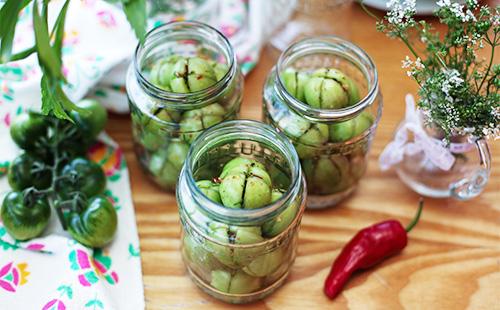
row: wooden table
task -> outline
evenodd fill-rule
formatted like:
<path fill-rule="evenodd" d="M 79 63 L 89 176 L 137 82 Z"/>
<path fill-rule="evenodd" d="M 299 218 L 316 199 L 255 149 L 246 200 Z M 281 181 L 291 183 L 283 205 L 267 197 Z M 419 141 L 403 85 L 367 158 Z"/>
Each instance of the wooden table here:
<path fill-rule="evenodd" d="M 297 259 L 287 282 L 283 287 L 265 300 L 238 308 L 274 308 L 323 309 L 328 308 L 377 309 L 396 309 L 404 307 L 410 309 L 500 309 L 500 150 L 499 143 L 490 142 L 494 164 L 490 181 L 482 196 L 468 202 L 427 199 L 421 222 L 411 234 L 409 245 L 403 253 L 366 272 L 356 275 L 338 298 L 331 302 L 322 293 L 323 282 L 333 261 L 344 244 L 360 229 L 376 222 L 391 218 L 407 223 L 414 216 L 419 196 L 403 185 L 394 172 L 381 172 L 377 163 L 378 156 L 391 138 L 394 130 L 404 113 L 403 99 L 406 93 L 415 93 L 416 87 L 401 68 L 400 61 L 408 53 L 401 42 L 389 39 L 375 31 L 374 22 L 356 4 L 352 8 L 352 41 L 364 48 L 373 58 L 379 70 L 385 107 L 371 153 L 368 173 L 362 180 L 356 194 L 337 207 L 322 211 L 307 211 L 303 218 Z M 129 117 L 112 115 L 107 130 L 124 149 L 129 168 L 141 247 L 146 303 L 148 309 L 209 308 L 237 308 L 220 302 L 199 291 L 186 274 L 179 250 L 179 218 L 174 196 L 163 192 L 151 183 L 142 172 L 133 152 Z M 261 119 L 261 91 L 264 79 L 273 64 L 270 56 L 264 53 L 257 67 L 246 79 L 242 118 Z"/>

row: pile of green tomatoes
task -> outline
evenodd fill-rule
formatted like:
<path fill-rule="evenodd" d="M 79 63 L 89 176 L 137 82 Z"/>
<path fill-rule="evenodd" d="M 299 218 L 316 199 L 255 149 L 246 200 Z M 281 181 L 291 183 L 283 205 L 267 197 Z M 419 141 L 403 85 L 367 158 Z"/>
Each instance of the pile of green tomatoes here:
<path fill-rule="evenodd" d="M 6 230 L 15 240 L 24 241 L 40 236 L 48 225 L 51 214 L 54 210 L 62 226 L 76 241 L 88 247 L 95 248 L 103 247 L 113 239 L 117 226 L 117 214 L 111 202 L 103 195 L 106 185 L 106 177 L 100 166 L 86 158 L 87 150 L 95 141 L 99 133 L 104 129 L 107 119 L 107 112 L 98 101 L 86 99 L 77 103 L 78 109 L 70 113 L 72 122 L 32 112 L 23 113 L 17 117 L 11 125 L 10 132 L 12 140 L 24 151 L 10 163 L 7 176 L 11 190 L 4 198 L 0 212 L 1 219 Z"/>

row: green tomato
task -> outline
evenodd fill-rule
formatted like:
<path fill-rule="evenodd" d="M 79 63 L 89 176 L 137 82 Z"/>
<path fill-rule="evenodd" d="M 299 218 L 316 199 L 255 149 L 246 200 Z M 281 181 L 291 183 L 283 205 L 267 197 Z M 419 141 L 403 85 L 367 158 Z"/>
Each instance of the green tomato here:
<path fill-rule="evenodd" d="M 228 292 L 232 294 L 247 294 L 255 291 L 259 289 L 261 285 L 261 278 L 251 276 L 241 271 L 240 271 L 231 277 L 231 281 Z"/>
<path fill-rule="evenodd" d="M 206 247 L 215 258 L 221 263 L 232 268 L 236 266 L 233 259 L 233 254 L 231 249 L 229 245 L 229 226 L 225 224 L 217 222 L 209 222 L 207 229 L 208 236 L 221 243 L 221 244 L 206 240 Z"/>
<path fill-rule="evenodd" d="M 306 101 L 311 107 L 322 109 L 340 109 L 346 107 L 349 102 L 349 98 L 342 85 L 335 80 L 324 77 L 314 76 L 309 79 L 306 85 L 304 91 Z"/>
<path fill-rule="evenodd" d="M 290 94 L 298 100 L 304 102 L 305 100 L 305 96 L 304 92 L 305 86 L 309 80 L 309 75 L 306 73 L 297 71 L 289 68 L 282 74 L 282 79 L 284 83 L 285 87 Z"/>
<path fill-rule="evenodd" d="M 244 158 L 235 158 L 226 164 L 220 176 L 222 180 L 221 184 L 219 188 L 222 202 L 227 208 L 239 208 L 254 209 L 263 207 L 271 202 L 271 190 L 272 182 L 270 177 L 265 168 L 265 166 L 257 161 Z"/>
<path fill-rule="evenodd" d="M 183 239 L 182 246 L 182 253 L 184 254 L 184 258 L 188 260 L 192 268 L 194 268 L 198 271 L 202 272 L 206 272 L 213 269 L 223 267 L 211 253 L 205 248 L 203 243 L 199 241 L 194 237 L 188 234 L 185 234 Z"/>
<path fill-rule="evenodd" d="M 298 205 L 296 202 L 292 202 L 286 209 L 275 218 L 271 220 L 266 222 L 262 227 L 263 236 L 271 238 L 276 236 L 288 228 L 288 226 L 292 223 L 296 216 L 298 209 Z M 273 202 L 276 201 L 282 197 L 283 193 L 277 190 L 273 190 Z"/>
<path fill-rule="evenodd" d="M 97 136 L 104 128 L 106 124 L 107 120 L 107 112 L 105 108 L 96 100 L 90 99 L 85 99 L 80 101 L 76 104 L 79 108 L 83 109 L 86 113 L 81 113 L 77 111 L 71 111 L 71 117 L 75 122 L 78 127 L 82 132 L 84 139 L 94 140 Z"/>
<path fill-rule="evenodd" d="M 212 66 L 206 61 L 197 57 L 190 57 L 192 58 L 181 59 L 177 61 L 173 68 L 173 76 L 170 82 L 170 86 L 173 92 L 180 93 L 187 93 L 199 91 L 208 88 L 217 82 L 216 75 Z"/>
<path fill-rule="evenodd" d="M 236 226 L 230 226 L 229 229 L 230 234 L 232 243 L 244 245 L 245 244 L 257 244 L 263 242 L 262 232 L 261 227 L 255 226 L 256 227 Z M 255 247 L 243 248 L 233 248 L 232 258 L 235 266 L 244 266 L 248 265 L 251 261 L 257 257 L 263 252 L 265 251 L 265 247 L 261 246 L 253 246 Z"/>
<path fill-rule="evenodd" d="M 112 241 L 114 237 L 117 227 L 117 214 L 111 202 L 105 196 L 97 196 L 88 200 L 81 212 L 73 211 L 68 215 L 68 231 L 72 237 L 74 239 L 85 246 L 93 248 L 100 248 Z"/>
<path fill-rule="evenodd" d="M 185 112 L 182 119 L 180 123 L 181 131 L 183 140 L 189 143 L 192 143 L 196 137 L 197 137 L 206 129 L 210 127 L 223 121 L 226 113 L 225 109 L 218 103 L 214 103 L 205 107 Z"/>
<path fill-rule="evenodd" d="M 189 149 L 189 146 L 185 143 L 181 141 L 171 141 L 167 148 L 159 148 L 159 150 L 152 154 L 148 165 L 150 172 L 154 175 L 157 182 L 161 186 L 165 188 L 171 188 L 175 187 L 178 177 Z"/>
<path fill-rule="evenodd" d="M 36 151 L 38 147 L 36 144 L 43 137 L 47 136 L 48 129 L 48 125 L 45 121 L 43 116 L 33 113 L 29 112 L 19 115 L 12 123 L 10 129 L 10 134 L 14 142 L 21 148 L 28 151 Z"/>
<path fill-rule="evenodd" d="M 261 285 L 261 279 L 256 277 L 251 276 L 243 272 L 239 271 L 233 275 L 229 272 L 224 270 L 215 270 L 211 272 L 211 286 L 215 288 L 224 293 L 237 294 L 245 294 L 250 293 L 257 290 Z"/>
<path fill-rule="evenodd" d="M 210 62 L 213 68 L 216 78 L 217 81 L 219 81 L 226 75 L 229 70 L 228 66 L 226 64 L 215 62 L 211 61 L 213 62 Z"/>
<path fill-rule="evenodd" d="M 351 139 L 360 135 L 368 129 L 370 128 L 373 123 L 373 118 L 368 112 L 364 112 L 354 118 L 337 124 L 330 125 L 330 140 L 333 142 L 343 142 Z"/>
<path fill-rule="evenodd" d="M 70 163 L 63 167 L 61 175 L 70 177 L 72 179 L 63 181 L 64 186 L 62 190 L 67 193 L 74 191 L 79 191 L 86 195 L 86 197 L 92 197 L 103 192 L 106 186 L 106 177 L 101 167 L 97 164 L 85 158 L 75 158 Z"/>
<path fill-rule="evenodd" d="M 277 270 L 284 261 L 284 252 L 282 247 L 281 247 L 273 251 L 259 256 L 246 266 L 242 270 L 249 275 L 256 277 L 263 277 L 271 274 Z"/>
<path fill-rule="evenodd" d="M 219 191 L 219 184 L 213 182 L 209 180 L 200 180 L 202 181 L 197 181 L 196 184 L 201 191 L 211 200 L 217 203 L 221 203 L 221 201 Z"/>
<path fill-rule="evenodd" d="M 354 81 L 339 70 L 332 68 L 323 68 L 315 71 L 313 74 L 314 77 L 320 77 L 332 80 L 340 84 L 343 90 L 346 94 L 348 98 L 348 105 L 353 105 L 360 101 L 360 95 L 358 87 Z"/>
<path fill-rule="evenodd" d="M 157 60 L 154 64 L 150 72 L 149 78 L 150 82 L 158 87 L 163 89 L 167 91 L 171 91 L 170 82 L 173 77 L 173 71 L 175 63 L 183 58 L 178 55 L 172 55 L 167 57 Z"/>
<path fill-rule="evenodd" d="M 24 153 L 19 156 L 15 158 L 12 162 L 9 167 L 7 176 L 9 184 L 14 191 L 21 191 L 29 187 L 33 186 L 37 189 L 44 189 L 48 188 L 51 184 L 52 179 L 50 171 L 45 171 L 37 173 L 31 173 L 35 163 L 40 160 L 31 155 L 27 153 Z"/>
<path fill-rule="evenodd" d="M 39 236 L 47 226 L 50 218 L 51 210 L 49 204 L 43 199 L 38 199 L 31 202 L 26 202 L 25 195 L 23 192 L 14 191 L 7 194 L 3 201 L 0 215 L 4 226 L 8 233 L 14 238 L 22 241 L 31 239 Z"/>
<path fill-rule="evenodd" d="M 211 272 L 211 286 L 222 292 L 227 293 L 229 292 L 229 290 L 231 279 L 231 275 L 228 271 L 222 270 L 215 270 Z"/>
<path fill-rule="evenodd" d="M 296 151 L 301 159 L 315 157 L 320 150 L 319 147 L 328 141 L 329 133 L 329 129 L 328 125 L 324 124 L 314 124 L 301 136 L 295 144 Z"/>

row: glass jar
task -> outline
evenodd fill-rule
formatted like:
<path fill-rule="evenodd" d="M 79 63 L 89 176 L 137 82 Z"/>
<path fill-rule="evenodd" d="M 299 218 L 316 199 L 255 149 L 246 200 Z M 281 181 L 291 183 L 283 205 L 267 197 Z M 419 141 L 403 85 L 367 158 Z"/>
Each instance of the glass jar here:
<path fill-rule="evenodd" d="M 164 189 L 173 191 L 191 142 L 202 132 L 210 126 L 223 121 L 237 118 L 242 100 L 243 78 L 236 61 L 236 57 L 228 40 L 217 30 L 205 24 L 194 22 L 173 22 L 154 29 L 148 33 L 142 43 L 138 45 L 133 61 L 128 70 L 126 85 L 130 108 L 135 151 L 141 165 L 154 181 Z M 178 55 L 186 57 L 199 57 L 208 61 L 214 66 L 224 66 L 226 74 L 218 77 L 218 81 L 207 88 L 189 93 L 174 93 L 158 87 L 150 81 L 150 72 L 154 63 L 171 55 Z"/>
<path fill-rule="evenodd" d="M 469 135 L 457 135 L 450 138 L 450 142 L 446 149 L 452 155 L 453 163 L 449 170 L 445 170 L 435 165 L 429 157 L 424 151 L 412 152 L 404 152 L 401 162 L 395 166 L 399 178 L 409 187 L 416 192 L 424 196 L 436 198 L 446 198 L 450 197 L 460 200 L 469 200 L 479 195 L 484 189 L 488 182 L 491 170 L 491 156 L 487 142 L 483 139 L 477 139 Z M 427 126 L 425 129 L 426 134 L 439 144 L 444 138 L 444 134 L 435 126 Z M 425 118 L 421 113 L 419 117 L 424 118 L 421 123 L 426 123 Z"/>
<path fill-rule="evenodd" d="M 201 289 L 218 299 L 232 303 L 247 303 L 263 298 L 278 288 L 285 280 L 295 259 L 299 227 L 306 201 L 306 188 L 298 157 L 292 145 L 286 137 L 269 126 L 259 122 L 246 120 L 237 120 L 217 125 L 206 131 L 193 143 L 180 176 L 177 191 L 177 199 L 182 226 L 181 243 L 183 260 L 192 279 Z M 227 208 L 211 200 L 203 194 L 195 183 L 200 180 L 210 180 L 220 175 L 224 164 L 236 157 L 244 157 L 257 160 L 265 165 L 274 185 L 286 191 L 280 198 L 270 205 L 255 209 L 235 209 Z"/>
<path fill-rule="evenodd" d="M 264 117 L 265 121 L 286 134 L 294 144 L 299 155 L 308 185 L 309 198 L 307 204 L 308 208 L 321 208 L 335 205 L 354 191 L 359 181 L 365 173 L 368 161 L 368 154 L 382 110 L 382 97 L 379 90 L 377 69 L 369 56 L 357 46 L 340 38 L 331 36 L 321 36 L 302 40 L 292 45 L 282 54 L 266 80 L 263 93 Z M 361 98 L 356 104 L 340 109 L 325 109 L 315 108 L 297 99 L 286 90 L 282 74 L 290 68 L 302 72 L 311 72 L 321 68 L 334 68 L 340 70 L 356 84 Z M 364 128 L 358 128 L 357 123 L 360 117 L 366 119 Z"/>

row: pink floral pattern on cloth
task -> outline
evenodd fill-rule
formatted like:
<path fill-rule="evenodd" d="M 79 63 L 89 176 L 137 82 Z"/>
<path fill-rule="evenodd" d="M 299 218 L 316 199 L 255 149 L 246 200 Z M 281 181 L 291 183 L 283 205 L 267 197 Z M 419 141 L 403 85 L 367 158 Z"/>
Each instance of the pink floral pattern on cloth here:
<path fill-rule="evenodd" d="M 27 270 L 27 264 L 25 263 L 14 264 L 14 262 L 10 262 L 0 268 L 0 288 L 8 292 L 16 292 L 17 288 L 27 283 L 27 278 L 30 273 Z"/>
<path fill-rule="evenodd" d="M 69 253 L 69 259 L 72 270 L 78 272 L 78 280 L 81 285 L 87 287 L 91 286 L 99 281 L 99 279 L 105 279 L 109 284 L 113 285 L 119 282 L 118 274 L 114 271 L 110 270 L 112 264 L 112 260 L 110 257 L 103 254 L 102 250 L 96 250 L 93 257 L 90 256 L 84 251 L 76 249 Z"/>

